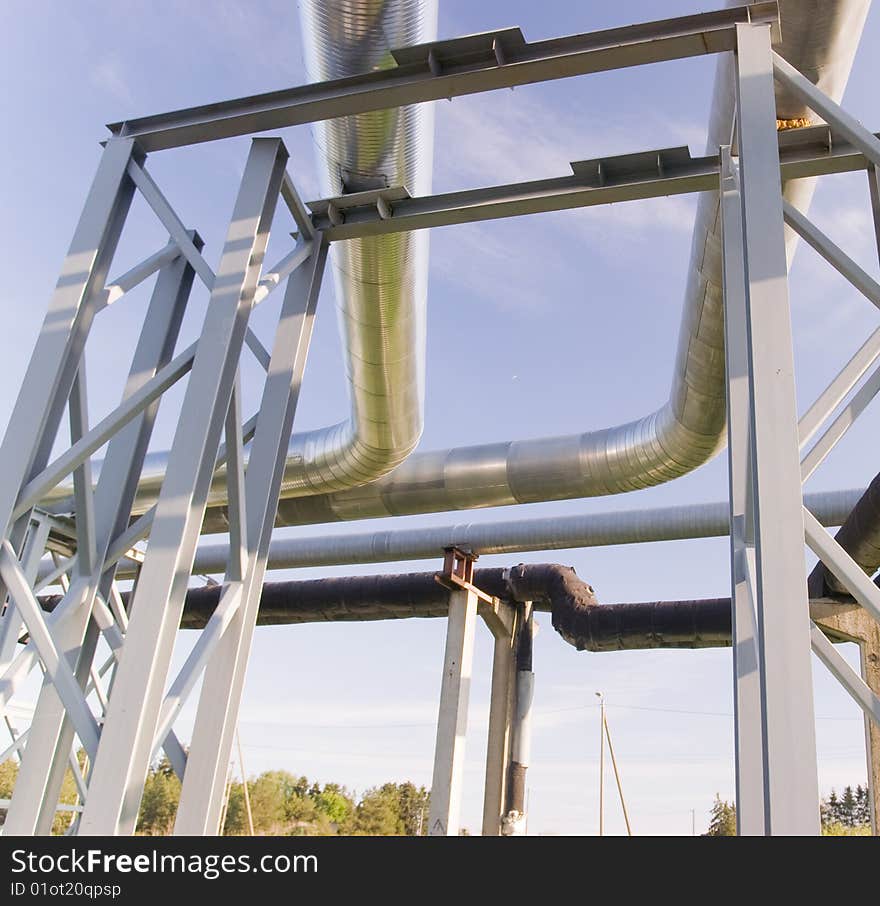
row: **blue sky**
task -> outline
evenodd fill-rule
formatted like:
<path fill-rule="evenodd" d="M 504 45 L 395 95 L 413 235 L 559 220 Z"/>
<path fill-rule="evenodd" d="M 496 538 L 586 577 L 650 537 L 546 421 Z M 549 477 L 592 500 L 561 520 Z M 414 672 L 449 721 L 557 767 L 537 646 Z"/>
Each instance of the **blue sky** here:
<path fill-rule="evenodd" d="M 689 252 L 694 200 L 682 197 L 435 230 L 431 240 L 426 418 L 422 449 L 586 430 L 634 418 L 661 405 L 668 393 Z M 4 334 L 0 424 L 5 424 L 94 169 L 107 122 L 304 82 L 297 7 L 290 0 L 78 3 L 7 0 L 0 9 L 0 114 L 7 125 L 0 152 Z M 603 689 L 635 832 L 689 834 L 692 808 L 702 829 L 714 795 L 733 797 L 730 651 L 579 654 L 559 640 L 544 616 L 536 644 L 536 721 L 530 782 L 530 833 L 594 833 L 597 826 L 598 716 L 593 691 Z M 360 790 L 391 778 L 429 784 L 445 626 L 436 620 L 258 629 L 239 726 L 249 774 L 277 766 Z M 703 151 L 714 60 L 702 58 L 437 103 L 434 189 L 442 190 L 565 174 L 570 160 L 685 144 L 696 154 Z M 725 595 L 729 590 L 726 538 L 481 559 L 481 565 L 550 561 L 573 565 L 606 602 Z M 877 312 L 808 249 L 798 251 L 791 282 L 799 403 L 804 410 L 879 321 Z M 593 4 L 441 1 L 439 30 L 441 38 L 518 24 L 530 40 L 712 8 L 708 0 Z M 185 221 L 204 235 L 208 261 L 215 264 L 247 151 L 247 138 L 152 155 L 147 165 Z M 863 732 L 858 710 L 816 665 L 816 704 L 822 790 L 864 781 Z M 148 288 L 102 314 L 89 342 L 89 397 L 93 422 L 116 404 Z M 326 281 L 295 430 L 313 428 L 345 417 L 346 397 L 330 282 Z M 870 273 L 878 274 L 863 176 L 826 177 L 816 193 L 812 217 Z M 727 495 L 724 456 L 673 484 L 618 497 L 523 507 L 518 516 L 593 512 L 722 499 Z M 468 751 L 464 824 L 479 828 L 491 650 L 488 630 L 478 632 Z M 876 471 L 877 412 L 871 408 L 808 485 L 812 489 L 865 486 Z M 874 130 L 880 12 L 871 12 L 844 104 Z M 166 236 L 138 201 L 114 265 L 114 275 L 164 244 Z M 313 198 L 317 183 L 311 131 L 299 127 L 283 132 L 303 196 Z M 167 448 L 174 428 L 174 395 L 161 412 L 154 447 Z M 451 513 L 365 524 L 377 528 L 450 523 Z M 197 335 L 205 294 L 195 298 L 181 343 Z M 246 410 L 257 404 L 257 370 L 244 366 Z M 430 570 L 435 561 L 357 569 L 362 572 Z M 276 307 L 269 303 L 255 314 L 255 328 L 266 338 Z M 452 417 L 450 393 L 465 390 L 476 404 Z M 509 518 L 513 508 L 459 514 L 471 521 Z M 282 255 L 286 223 L 280 213 L 269 259 Z M 609 796 L 607 829 L 622 832 L 620 813 Z M 348 573 L 342 568 L 289 572 L 301 578 Z M 179 665 L 193 638 L 183 633 L 175 661 Z M 181 737 L 187 738 L 193 711 L 181 716 Z M 365 530 L 352 523 L 332 531 Z"/>

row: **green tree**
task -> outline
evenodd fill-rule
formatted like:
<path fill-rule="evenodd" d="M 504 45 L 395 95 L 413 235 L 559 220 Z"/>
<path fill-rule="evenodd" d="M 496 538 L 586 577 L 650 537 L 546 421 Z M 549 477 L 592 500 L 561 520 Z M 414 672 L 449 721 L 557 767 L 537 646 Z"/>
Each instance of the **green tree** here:
<path fill-rule="evenodd" d="M 820 809 L 821 818 L 823 825 L 828 824 L 840 824 L 842 820 L 841 805 L 835 790 L 833 788 L 828 797 L 821 802 Z"/>
<path fill-rule="evenodd" d="M 388 783 L 366 791 L 359 802 L 356 810 L 353 831 L 355 835 L 386 836 L 402 835 L 405 831 L 400 812 L 400 807 L 396 784 Z"/>
<path fill-rule="evenodd" d="M 399 784 L 390 782 L 366 791 L 358 804 L 350 832 L 361 835 L 415 835 L 427 833 L 427 818 L 429 802 L 429 794 L 424 787 L 417 788 L 410 782 Z"/>
<path fill-rule="evenodd" d="M 222 834 L 226 836 L 237 836 L 246 835 L 248 831 L 244 797 L 242 784 L 236 781 L 231 781 L 227 793 L 227 805 Z"/>
<path fill-rule="evenodd" d="M 736 836 L 736 810 L 735 805 L 722 800 L 717 793 L 711 812 L 711 817 L 706 836 Z"/>
<path fill-rule="evenodd" d="M 329 821 L 340 827 L 345 826 L 354 811 L 354 803 L 343 787 L 331 783 L 324 786 L 313 799 L 317 809 L 327 817 Z"/>
<path fill-rule="evenodd" d="M 5 799 L 11 798 L 18 772 L 18 765 L 16 761 L 10 758 L 0 764 L 0 798 Z M 0 808 L 0 828 L 5 821 L 7 808 Z"/>
<path fill-rule="evenodd" d="M 870 825 L 870 814 L 869 791 L 867 786 L 858 785 L 856 789 L 856 821 L 858 825 L 866 824 Z"/>
<path fill-rule="evenodd" d="M 180 798 L 181 784 L 168 761 L 164 758 L 156 766 L 151 768 L 146 779 L 136 830 L 139 834 L 155 836 L 160 835 L 167 835 L 171 833 Z"/>
<path fill-rule="evenodd" d="M 842 823 L 849 827 L 853 827 L 857 822 L 857 804 L 853 789 L 849 785 L 845 787 L 843 795 L 841 799 L 841 819 Z"/>
<path fill-rule="evenodd" d="M 404 833 L 408 836 L 427 835 L 428 827 L 428 816 L 430 808 L 430 794 L 423 786 L 417 788 L 412 782 L 406 782 L 398 786 L 398 794 L 400 814 L 404 827 Z"/>

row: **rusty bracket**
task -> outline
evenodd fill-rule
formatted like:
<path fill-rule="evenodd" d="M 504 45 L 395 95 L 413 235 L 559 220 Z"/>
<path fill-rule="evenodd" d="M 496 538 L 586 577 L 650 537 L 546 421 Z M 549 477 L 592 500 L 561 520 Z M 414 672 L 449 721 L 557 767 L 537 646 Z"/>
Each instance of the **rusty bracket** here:
<path fill-rule="evenodd" d="M 512 634 L 514 610 L 510 605 L 493 596 L 489 595 L 473 584 L 473 575 L 474 563 L 479 556 L 453 546 L 444 548 L 444 560 L 443 571 L 435 574 L 435 581 L 452 591 L 465 590 L 475 595 L 479 599 L 478 612 L 495 636 L 507 636 Z"/>

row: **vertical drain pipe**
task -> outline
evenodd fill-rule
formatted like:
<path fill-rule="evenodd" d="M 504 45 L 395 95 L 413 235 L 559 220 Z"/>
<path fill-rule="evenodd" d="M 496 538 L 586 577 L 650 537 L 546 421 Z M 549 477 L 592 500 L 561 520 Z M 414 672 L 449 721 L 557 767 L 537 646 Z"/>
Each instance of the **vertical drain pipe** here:
<path fill-rule="evenodd" d="M 517 636 L 515 644 L 516 662 L 515 698 L 512 734 L 511 759 L 509 777 L 508 810 L 502 824 L 502 834 L 506 836 L 524 836 L 526 832 L 526 774 L 530 759 L 531 737 L 531 717 L 535 675 L 533 671 L 533 642 L 535 627 L 531 601 L 523 605 L 523 619 L 518 623 Z"/>

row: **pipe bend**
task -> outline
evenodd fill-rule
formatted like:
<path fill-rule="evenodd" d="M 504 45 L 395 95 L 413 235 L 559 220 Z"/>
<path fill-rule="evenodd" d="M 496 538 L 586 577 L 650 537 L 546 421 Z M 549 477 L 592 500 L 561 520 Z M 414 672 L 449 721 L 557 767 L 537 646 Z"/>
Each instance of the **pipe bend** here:
<path fill-rule="evenodd" d="M 625 493 L 663 483 L 687 474 L 716 455 L 726 445 L 725 364 L 719 200 L 716 192 L 706 192 L 699 196 L 680 331 L 668 401 L 654 412 L 626 424 L 574 435 L 464 447 L 444 451 L 418 452 L 381 479 L 355 489 L 281 500 L 277 525 L 288 525 L 381 517 Z M 781 0 L 782 54 L 836 100 L 842 96 L 871 0 Z M 709 153 L 729 142 L 734 103 L 732 54 L 724 54 L 718 60 L 708 134 Z M 785 196 L 796 208 L 807 209 L 812 196 L 814 180 L 796 180 L 784 185 Z M 777 115 L 784 120 L 807 115 L 804 106 L 777 87 Z M 786 236 L 789 259 L 793 254 L 797 236 L 788 229 Z"/>

